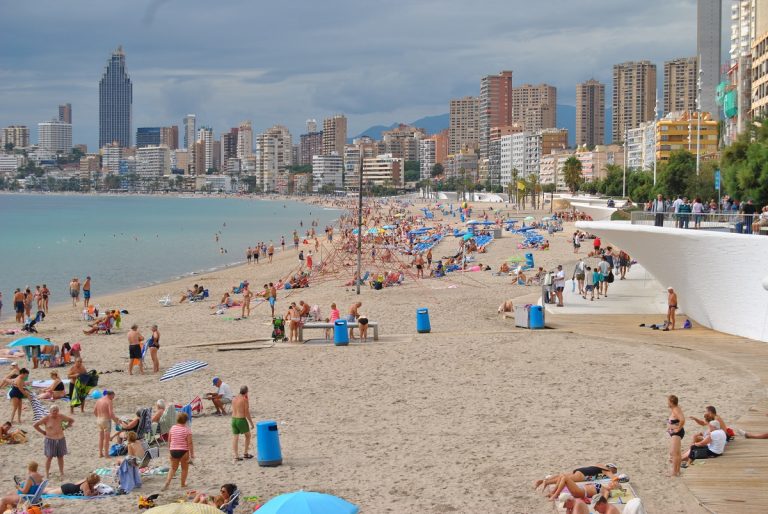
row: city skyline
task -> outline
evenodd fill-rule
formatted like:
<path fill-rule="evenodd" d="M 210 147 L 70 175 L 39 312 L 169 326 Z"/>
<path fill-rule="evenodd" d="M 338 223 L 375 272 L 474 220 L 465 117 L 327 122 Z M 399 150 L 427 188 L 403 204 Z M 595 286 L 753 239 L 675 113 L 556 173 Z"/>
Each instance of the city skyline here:
<path fill-rule="evenodd" d="M 109 56 L 120 44 L 125 48 L 128 72 L 134 85 L 132 132 L 138 127 L 180 125 L 185 114 L 196 113 L 198 123 L 213 127 L 217 136 L 246 119 L 252 120 L 255 134 L 275 124 L 285 125 L 296 137 L 303 132 L 306 118 L 322 119 L 341 112 L 349 118 L 348 134 L 352 136 L 371 126 L 447 113 L 450 99 L 479 93 L 479 78 L 508 68 L 514 72 L 514 85 L 547 83 L 557 87 L 559 104 L 575 105 L 575 85 L 592 77 L 610 87 L 613 63 L 648 59 L 660 68 L 665 60 L 696 55 L 696 0 L 633 2 L 591 0 L 574 5 L 566 1 L 534 6 L 516 6 L 496 1 L 481 2 L 470 10 L 458 2 L 442 2 L 431 7 L 404 2 L 398 12 L 398 23 L 387 23 L 394 14 L 380 7 L 368 8 L 355 24 L 338 14 L 349 12 L 354 4 L 346 1 L 333 2 L 327 12 L 308 2 L 300 18 L 284 6 L 256 7 L 242 1 L 219 6 L 210 16 L 192 18 L 207 6 L 201 3 L 154 2 L 145 10 L 115 5 L 46 3 L 29 6 L 20 3 L 8 5 L 0 29 L 19 45 L 0 57 L 0 72 L 6 97 L 15 99 L 0 106 L 0 124 L 34 126 L 50 118 L 59 104 L 71 103 L 74 112 L 73 140 L 95 149 L 98 138 L 98 79 Z M 268 24 L 256 33 L 236 29 L 259 15 L 291 21 L 277 33 Z M 215 34 L 215 27 L 225 27 L 232 40 L 192 37 L 182 46 L 177 40 L 199 30 Z M 64 33 L 80 18 L 95 23 L 86 38 Z M 488 10 L 501 14 L 495 24 L 480 23 Z M 59 43 L 42 47 L 38 32 Z M 367 36 L 373 26 L 388 27 L 375 38 Z M 453 37 L 452 23 L 461 27 L 462 38 Z M 36 23 L 31 27 L 19 22 L 34 17 Z M 600 11 L 601 26 L 595 25 L 595 12 Z M 120 26 L 112 26 L 111 19 L 120 19 Z"/>

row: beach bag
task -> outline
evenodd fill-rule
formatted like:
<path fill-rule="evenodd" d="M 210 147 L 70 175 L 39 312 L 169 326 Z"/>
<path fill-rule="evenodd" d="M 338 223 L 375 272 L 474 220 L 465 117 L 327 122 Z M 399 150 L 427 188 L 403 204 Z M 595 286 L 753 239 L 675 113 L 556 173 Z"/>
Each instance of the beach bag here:
<path fill-rule="evenodd" d="M 122 444 L 117 444 L 117 443 L 110 446 L 109 453 L 109 457 L 116 457 L 118 456 L 127 455 L 127 449 L 126 445 Z"/>
<path fill-rule="evenodd" d="M 605 279 L 607 283 L 612 283 L 614 282 L 614 278 L 613 271 L 611 270 L 609 270 L 609 272 Z"/>

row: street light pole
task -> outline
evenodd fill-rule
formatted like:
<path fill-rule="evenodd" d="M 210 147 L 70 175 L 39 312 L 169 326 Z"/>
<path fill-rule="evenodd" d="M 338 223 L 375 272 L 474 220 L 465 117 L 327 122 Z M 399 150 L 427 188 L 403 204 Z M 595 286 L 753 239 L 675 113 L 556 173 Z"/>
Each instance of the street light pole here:
<path fill-rule="evenodd" d="M 656 141 L 657 133 L 656 129 L 658 120 L 658 97 L 657 95 L 655 104 L 654 115 L 653 134 L 654 134 L 653 157 L 653 185 L 656 186 L 657 178 L 657 168 Z M 643 141 L 645 141 L 645 137 L 643 137 Z M 644 168 L 644 162 L 643 165 Z"/>
<path fill-rule="evenodd" d="M 701 86 L 702 70 L 700 66 L 698 70 L 696 103 L 697 117 L 697 131 L 696 138 L 697 136 L 696 147 L 696 175 L 699 176 L 700 172 L 700 150 L 701 136 L 700 132 L 701 128 L 701 105 L 700 101 L 701 97 Z M 698 62 L 701 63 L 701 56 L 699 56 Z"/>
<path fill-rule="evenodd" d="M 629 129 L 625 128 L 624 149 L 624 164 L 622 186 L 622 197 L 626 199 L 626 177 L 628 162 L 628 130 Z"/>
<path fill-rule="evenodd" d="M 363 196 L 363 166 L 364 154 L 361 149 L 360 155 L 359 178 L 358 212 L 358 229 L 357 252 L 357 269 L 356 290 L 356 294 L 360 296 L 361 278 L 361 267 L 362 245 L 362 218 Z"/>

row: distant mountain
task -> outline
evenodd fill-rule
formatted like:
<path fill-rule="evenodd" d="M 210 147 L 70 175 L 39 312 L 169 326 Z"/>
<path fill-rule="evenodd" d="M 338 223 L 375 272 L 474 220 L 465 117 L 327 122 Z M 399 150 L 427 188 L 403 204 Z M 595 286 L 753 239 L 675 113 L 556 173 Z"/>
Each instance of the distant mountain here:
<path fill-rule="evenodd" d="M 575 145 L 576 111 L 575 106 L 558 104 L 556 113 L 557 117 L 557 126 L 560 128 L 567 128 L 569 135 L 568 139 L 570 147 Z M 408 124 L 409 125 L 422 128 L 426 130 L 429 135 L 434 134 L 449 127 L 449 113 L 424 117 Z M 397 127 L 399 123 L 394 123 L 388 126 L 378 125 L 370 127 L 348 141 L 363 136 L 367 136 L 377 140 L 380 140 L 384 131 Z M 606 108 L 605 144 L 610 144 L 612 124 L 612 112 L 610 108 Z"/>

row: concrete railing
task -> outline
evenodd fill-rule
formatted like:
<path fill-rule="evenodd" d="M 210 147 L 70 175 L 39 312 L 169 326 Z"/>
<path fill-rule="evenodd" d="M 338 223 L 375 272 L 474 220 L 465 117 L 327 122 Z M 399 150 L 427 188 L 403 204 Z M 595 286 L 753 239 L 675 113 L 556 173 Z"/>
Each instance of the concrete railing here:
<path fill-rule="evenodd" d="M 724 213 L 720 212 L 696 214 L 690 213 L 678 213 L 668 212 L 660 213 L 645 211 L 632 211 L 631 216 L 631 225 L 647 225 L 674 228 L 711 230 L 741 233 L 751 233 L 751 226 L 757 217 L 757 214 L 753 216 L 747 216 L 737 213 Z"/>

